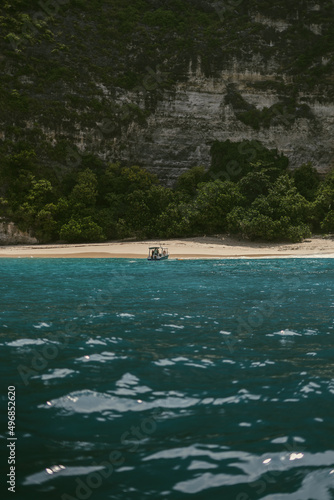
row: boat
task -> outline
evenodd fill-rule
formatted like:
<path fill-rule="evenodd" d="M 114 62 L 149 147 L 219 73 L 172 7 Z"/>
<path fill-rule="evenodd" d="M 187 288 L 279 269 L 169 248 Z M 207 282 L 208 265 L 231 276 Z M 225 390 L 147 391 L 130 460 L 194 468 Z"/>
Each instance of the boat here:
<path fill-rule="evenodd" d="M 149 253 L 147 259 L 148 260 L 167 260 L 169 256 L 168 249 L 167 247 L 162 247 L 161 245 L 159 246 L 149 247 Z"/>

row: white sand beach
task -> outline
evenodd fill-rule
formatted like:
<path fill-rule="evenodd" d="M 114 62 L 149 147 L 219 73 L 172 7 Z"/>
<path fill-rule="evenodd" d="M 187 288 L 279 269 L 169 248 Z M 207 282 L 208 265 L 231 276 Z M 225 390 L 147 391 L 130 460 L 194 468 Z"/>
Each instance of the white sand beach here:
<path fill-rule="evenodd" d="M 186 259 L 203 258 L 256 258 L 299 257 L 323 257 L 334 258 L 334 238 L 328 237 L 316 237 L 308 239 L 300 243 L 291 244 L 273 243 L 255 243 L 222 235 L 214 237 L 198 237 L 167 240 L 129 241 L 120 241 L 90 244 L 48 244 L 5 246 L 0 247 L 0 257 L 7 258 L 146 258 L 148 254 L 148 247 L 161 244 L 169 248 L 170 258 Z"/>

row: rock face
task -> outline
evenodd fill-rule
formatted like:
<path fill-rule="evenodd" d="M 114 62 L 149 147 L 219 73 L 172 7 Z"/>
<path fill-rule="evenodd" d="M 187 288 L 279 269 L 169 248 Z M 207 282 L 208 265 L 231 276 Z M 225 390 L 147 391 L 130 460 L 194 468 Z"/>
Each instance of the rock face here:
<path fill-rule="evenodd" d="M 10 222 L 5 222 L 1 221 L 0 224 L 0 245 L 5 245 L 28 244 L 34 244 L 38 243 L 37 239 L 31 236 L 29 233 L 20 231 L 15 225 L 14 223 Z"/>
<path fill-rule="evenodd" d="M 334 129 L 334 50 L 332 20 L 334 15 L 334 2 L 307 0 L 268 2 L 253 0 L 154 0 L 126 2 L 103 1 L 103 9 L 96 9 L 93 2 L 63 2 L 65 8 L 56 7 L 58 17 L 53 19 L 38 0 L 17 3 L 22 7 L 0 6 L 1 26 L 5 31 L 0 42 L 0 73 L 3 79 L 0 95 L 0 153 L 11 155 L 15 144 L 25 141 L 43 164 L 61 174 L 80 165 L 85 155 L 93 154 L 108 162 L 115 161 L 142 166 L 157 174 L 165 183 L 171 185 L 180 174 L 193 166 L 210 166 L 210 147 L 214 140 L 229 141 L 257 140 L 268 148 L 275 148 L 289 158 L 291 169 L 310 161 L 322 174 L 334 167 L 334 147 L 332 141 Z M 28 4 L 44 8 L 45 14 L 28 9 Z M 35 27 L 36 15 L 46 19 Z M 22 13 L 23 4 L 27 4 L 27 14 Z"/>
<path fill-rule="evenodd" d="M 290 168 L 295 168 L 306 162 L 311 162 L 320 173 L 325 173 L 334 166 L 334 149 L 332 139 L 334 132 L 334 104 L 323 100 L 322 96 L 314 94 L 310 95 L 299 94 L 295 100 L 296 106 L 293 112 L 275 105 L 280 102 L 280 96 L 273 90 L 257 90 L 254 85 L 264 82 L 275 81 L 275 74 L 257 66 L 255 70 L 240 68 L 237 63 L 232 67 L 221 72 L 221 76 L 217 78 L 206 78 L 200 71 L 200 61 L 197 70 L 190 69 L 186 82 L 176 84 L 174 91 L 164 91 L 154 111 L 148 118 L 145 127 L 132 123 L 119 140 L 108 144 L 106 157 L 139 164 L 158 174 L 160 178 L 170 184 L 184 171 L 194 166 L 201 165 L 210 166 L 210 147 L 214 140 L 224 141 L 228 139 L 235 142 L 246 139 L 260 141 L 265 147 L 272 149 L 276 148 L 290 159 Z M 260 112 L 265 108 L 271 108 L 272 118 L 269 127 L 261 126 L 257 129 L 242 122 L 231 104 L 226 104 L 226 96 L 231 85 L 248 104 Z M 135 102 L 145 110 L 145 101 L 139 95 L 129 92 L 121 95 L 119 100 Z M 309 113 L 305 116 L 298 112 L 303 106 L 307 106 Z"/>
<path fill-rule="evenodd" d="M 181 82 L 176 83 L 172 90 L 159 90 L 156 105 L 148 110 L 147 92 L 119 90 L 114 100 L 106 90 L 104 97 L 117 105 L 135 106 L 149 116 L 142 122 L 120 123 L 120 134 L 114 137 L 97 124 L 96 129 L 79 129 L 71 138 L 81 155 L 91 152 L 108 161 L 118 161 L 142 166 L 155 173 L 166 185 L 172 185 L 178 176 L 191 167 L 202 165 L 208 168 L 211 162 L 210 149 L 214 140 L 229 141 L 257 140 L 270 149 L 276 149 L 289 158 L 291 169 L 309 161 L 322 175 L 334 167 L 334 148 L 332 140 L 334 133 L 334 103 L 329 97 L 325 97 L 320 91 L 307 94 L 301 91 L 294 98 L 294 107 L 281 105 L 286 98 L 278 86 L 289 86 L 290 76 L 282 75 L 278 78 L 279 68 L 274 61 L 261 62 L 255 55 L 253 60 L 246 62 L 235 60 L 215 77 L 208 77 L 202 72 L 200 58 L 195 66 L 191 64 Z M 240 102 L 244 107 L 243 111 L 251 109 L 254 115 L 263 113 L 269 109 L 272 116 L 269 122 L 251 126 L 240 119 Z M 231 92 L 238 96 L 239 103 L 232 104 L 228 98 Z M 72 165 L 79 163 L 81 159 L 74 155 Z M 55 134 L 53 130 L 44 130 L 47 135 Z"/>

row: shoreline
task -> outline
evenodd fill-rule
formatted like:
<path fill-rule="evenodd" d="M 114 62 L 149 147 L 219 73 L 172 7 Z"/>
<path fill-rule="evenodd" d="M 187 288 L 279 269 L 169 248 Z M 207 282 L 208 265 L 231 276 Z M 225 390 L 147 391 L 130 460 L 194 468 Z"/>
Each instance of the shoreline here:
<path fill-rule="evenodd" d="M 0 258 L 137 258 L 146 259 L 148 255 L 148 247 L 161 244 L 169 248 L 170 259 L 221 259 L 248 258 L 252 259 L 263 258 L 334 258 L 334 239 L 326 237 L 314 237 L 299 243 L 256 243 L 238 239 L 228 236 L 221 235 L 214 237 L 200 237 L 165 240 L 129 241 L 117 241 L 101 243 L 83 244 L 48 244 L 0 246 Z"/>

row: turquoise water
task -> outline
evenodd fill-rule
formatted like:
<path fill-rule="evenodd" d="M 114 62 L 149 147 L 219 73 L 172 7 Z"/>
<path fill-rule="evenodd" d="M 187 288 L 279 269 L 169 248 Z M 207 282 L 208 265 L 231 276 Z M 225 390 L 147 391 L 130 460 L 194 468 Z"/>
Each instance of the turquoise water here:
<path fill-rule="evenodd" d="M 1 259 L 0 353 L 1 389 L 1 477 L 8 473 L 7 424 L 7 386 L 16 386 L 16 494 L 15 499 L 146 499 L 301 500 L 334 500 L 333 358 L 334 259 L 215 260 L 148 262 L 143 260 L 103 259 Z M 11 498 L 3 479 L 0 498 Z"/>

